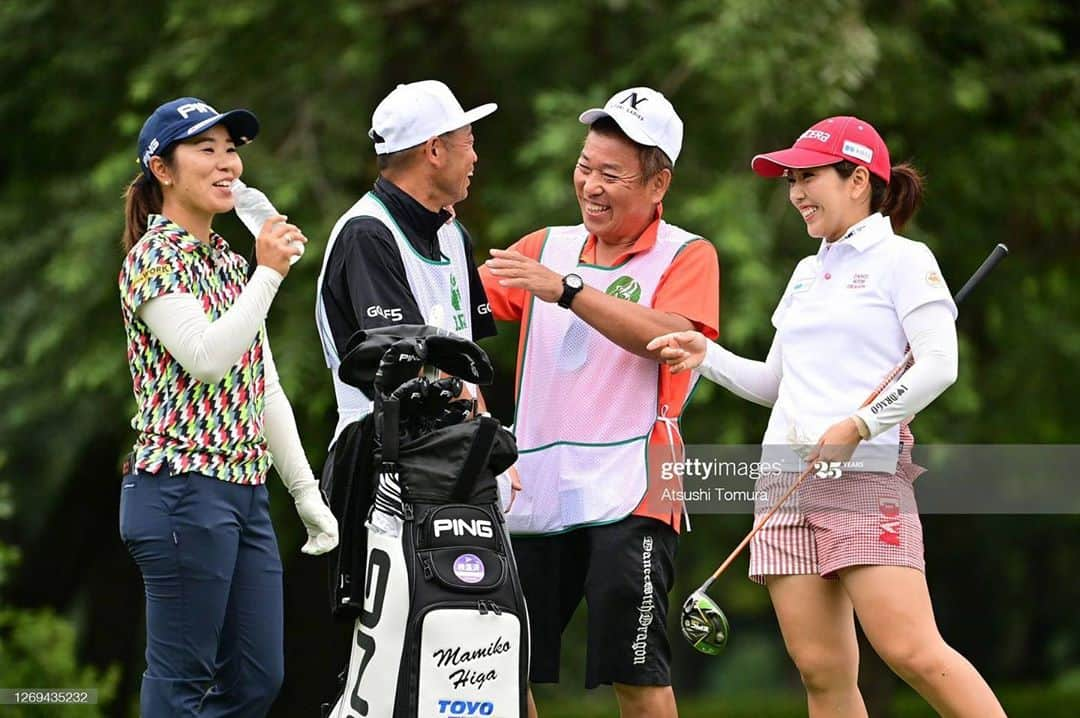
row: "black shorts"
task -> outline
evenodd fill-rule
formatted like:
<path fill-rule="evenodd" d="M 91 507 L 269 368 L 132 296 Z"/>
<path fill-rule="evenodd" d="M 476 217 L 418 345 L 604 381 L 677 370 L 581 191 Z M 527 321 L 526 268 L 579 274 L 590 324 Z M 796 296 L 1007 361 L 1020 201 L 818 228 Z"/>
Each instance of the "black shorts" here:
<path fill-rule="evenodd" d="M 528 608 L 531 639 L 530 681 L 537 683 L 556 683 L 559 679 L 561 635 L 584 596 L 588 609 L 586 688 L 613 684 L 670 686 L 670 648 L 666 628 L 668 594 L 674 583 L 674 569 L 678 535 L 669 525 L 647 517 L 632 516 L 611 524 L 580 528 L 563 534 L 535 537 L 513 536 L 512 543 Z"/>

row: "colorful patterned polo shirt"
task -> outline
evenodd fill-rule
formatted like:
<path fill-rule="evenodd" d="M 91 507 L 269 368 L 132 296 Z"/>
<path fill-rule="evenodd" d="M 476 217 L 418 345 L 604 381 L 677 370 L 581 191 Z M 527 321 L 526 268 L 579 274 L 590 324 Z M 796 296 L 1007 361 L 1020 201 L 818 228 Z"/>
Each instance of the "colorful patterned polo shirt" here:
<path fill-rule="evenodd" d="M 265 329 L 261 329 L 249 348 L 219 383 L 204 383 L 191 376 L 152 333 L 136 312 L 143 303 L 162 295 L 187 292 L 198 299 L 211 323 L 223 315 L 240 295 L 247 281 L 247 261 L 231 250 L 223 238 L 212 232 L 210 244 L 202 243 L 179 226 L 161 215 L 150 215 L 147 231 L 126 256 L 118 279 L 127 341 L 127 354 L 137 406 L 131 425 L 138 432 L 131 469 L 156 473 L 165 462 L 173 473 L 196 472 L 228 482 L 251 484 L 264 483 L 270 461 L 263 430 L 265 380 L 262 348 Z"/>

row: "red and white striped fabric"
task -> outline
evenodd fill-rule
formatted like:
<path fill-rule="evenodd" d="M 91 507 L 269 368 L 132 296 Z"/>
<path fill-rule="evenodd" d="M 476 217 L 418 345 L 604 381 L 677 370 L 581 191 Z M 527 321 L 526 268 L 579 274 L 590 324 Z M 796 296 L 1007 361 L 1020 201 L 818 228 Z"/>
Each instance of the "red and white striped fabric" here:
<path fill-rule="evenodd" d="M 901 426 L 902 449 L 898 473 L 860 472 L 845 473 L 839 478 L 808 477 L 789 500 L 751 540 L 749 577 L 763 585 L 767 576 L 813 574 L 832 579 L 840 569 L 861 565 L 896 565 L 925 570 L 922 530 L 914 495 L 913 482 L 923 470 L 910 462 L 910 451 L 913 439 L 906 423 Z M 755 521 L 759 520 L 799 476 L 794 472 L 761 477 L 755 488 L 765 491 L 769 499 L 755 505 Z"/>

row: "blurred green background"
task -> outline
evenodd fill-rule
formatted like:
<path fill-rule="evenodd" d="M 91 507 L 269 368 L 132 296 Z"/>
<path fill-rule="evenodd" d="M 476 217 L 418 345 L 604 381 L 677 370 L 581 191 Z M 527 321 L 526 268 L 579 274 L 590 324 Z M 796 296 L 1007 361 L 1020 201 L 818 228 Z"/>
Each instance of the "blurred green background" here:
<path fill-rule="evenodd" d="M 133 407 L 117 291 L 123 189 L 136 171 L 134 146 L 140 124 L 156 104 L 192 94 L 220 108 L 251 107 L 263 122 L 259 141 L 244 150 L 245 180 L 267 191 L 313 241 L 275 301 L 269 322 L 276 356 L 313 466 L 319 470 L 334 422 L 332 393 L 313 323 L 314 283 L 330 226 L 376 177 L 367 131 L 373 107 L 396 83 L 434 77 L 448 83 L 467 107 L 494 99 L 500 111 L 475 126 L 479 159 L 471 197 L 457 208 L 482 254 L 540 226 L 580 221 L 569 179 L 584 132 L 576 115 L 624 87 L 646 83 L 666 93 L 685 120 L 686 136 L 664 217 L 714 241 L 722 266 L 722 342 L 743 355 L 763 356 L 772 335 L 768 317 L 797 259 L 815 250 L 779 184 L 759 180 L 747 167 L 753 153 L 780 148 L 822 116 L 853 113 L 876 124 L 897 161 L 911 159 L 928 174 L 926 205 L 906 234 L 931 246 L 954 290 L 998 241 L 1014 253 L 961 311 L 961 379 L 913 425 L 922 443 L 1075 443 L 1080 393 L 1077 271 L 1080 228 L 1080 11 L 1068 0 L 940 0 L 883 2 L 750 0 L 462 1 L 235 0 L 231 2 L 7 0 L 0 4 L 0 238 L 0 687 L 99 687 L 98 709 L 53 707 L 21 715 L 133 716 L 144 645 L 141 582 L 117 535 L 119 462 L 133 439 L 128 423 Z M 1015 716 L 1080 716 L 1080 516 L 926 516 L 928 577 L 943 635 L 982 670 Z M 745 579 L 745 557 L 712 590 L 733 621 L 733 642 L 720 658 L 697 656 L 673 631 L 675 683 L 684 716 L 775 716 L 805 715 L 798 675 L 786 658 L 765 592 Z M 328 620 L 323 562 L 299 555 L 302 529 L 278 480 L 271 479 L 275 520 L 286 569 L 287 677 L 273 716 L 313 716 L 331 694 L 344 653 L 344 629 Z M 688 443 L 755 443 L 763 431 L 767 412 L 704 385 L 683 423 Z M 700 516 L 682 542 L 676 603 L 707 575 L 750 526 L 749 516 Z M 584 695 L 580 612 L 566 637 L 562 685 L 537 692 L 543 715 L 615 715 L 609 690 Z M 862 683 L 873 717 L 933 714 L 864 647 Z M 509 418 L 516 328 L 485 343 L 500 368 L 491 399 L 499 415 Z M 214 224 L 239 252 L 250 253 L 251 239 L 231 214 Z"/>

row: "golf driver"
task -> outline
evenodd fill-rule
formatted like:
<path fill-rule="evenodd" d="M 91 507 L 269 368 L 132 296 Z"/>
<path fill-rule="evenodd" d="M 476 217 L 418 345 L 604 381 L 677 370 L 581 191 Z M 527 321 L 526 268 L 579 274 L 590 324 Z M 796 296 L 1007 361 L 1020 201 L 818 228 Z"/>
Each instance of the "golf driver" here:
<path fill-rule="evenodd" d="M 728 620 L 718 605 L 707 593 L 709 588 L 737 558 L 754 537 L 776 512 L 794 493 L 814 468 L 812 464 L 804 470 L 784 494 L 756 524 L 711 576 L 687 598 L 682 607 L 680 626 L 685 639 L 697 650 L 708 655 L 719 655 L 730 635 Z M 958 305 L 974 288 L 1008 253 L 1007 246 L 999 243 L 953 298 Z M 908 347 L 902 360 L 890 371 L 859 408 L 863 408 L 875 401 L 879 394 L 914 364 L 914 357 Z"/>

